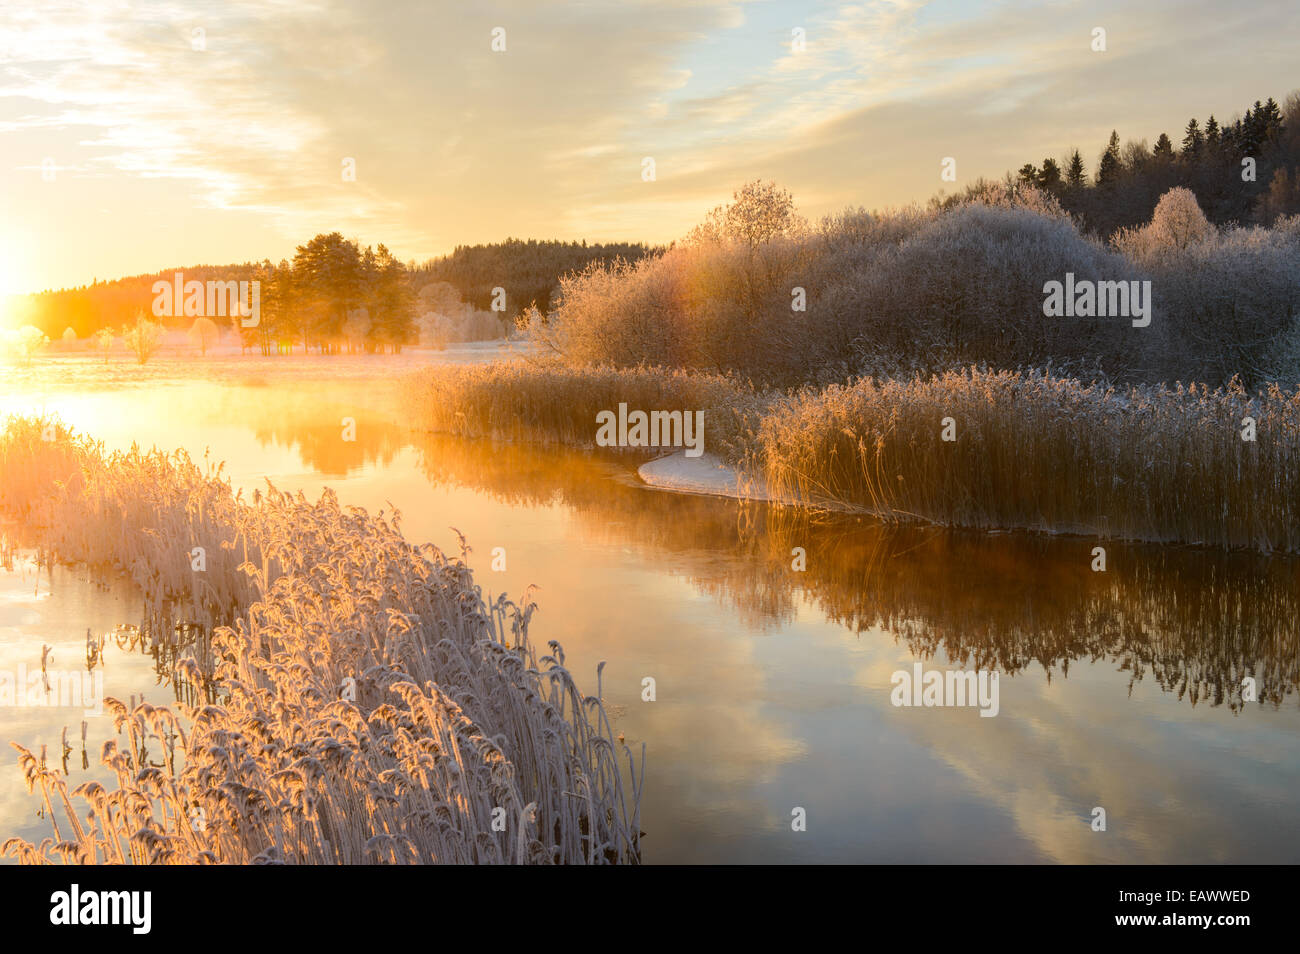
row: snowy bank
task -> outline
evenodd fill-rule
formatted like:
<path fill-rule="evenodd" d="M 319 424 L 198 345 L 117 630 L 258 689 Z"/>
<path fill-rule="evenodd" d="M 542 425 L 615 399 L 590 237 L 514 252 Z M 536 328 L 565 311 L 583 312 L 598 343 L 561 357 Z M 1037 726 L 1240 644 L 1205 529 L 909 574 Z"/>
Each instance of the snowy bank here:
<path fill-rule="evenodd" d="M 638 475 L 648 486 L 669 491 L 761 500 L 774 500 L 761 479 L 744 473 L 730 466 L 719 455 L 706 453 L 698 457 L 687 457 L 684 450 L 643 464 L 638 470 Z"/>

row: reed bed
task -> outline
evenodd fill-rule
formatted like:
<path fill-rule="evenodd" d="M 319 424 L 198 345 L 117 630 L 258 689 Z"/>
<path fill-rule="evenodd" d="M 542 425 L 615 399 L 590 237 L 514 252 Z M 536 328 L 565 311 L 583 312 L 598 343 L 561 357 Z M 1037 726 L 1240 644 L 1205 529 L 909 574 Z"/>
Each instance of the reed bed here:
<path fill-rule="evenodd" d="M 767 400 L 747 384 L 732 376 L 663 368 L 618 368 L 568 365 L 553 359 L 506 361 L 479 365 L 445 366 L 424 369 L 408 378 L 403 392 L 411 417 L 426 429 L 473 437 L 491 437 L 593 447 L 597 431 L 596 415 L 601 411 L 616 411 L 622 402 L 631 410 L 704 411 L 706 450 L 732 459 L 741 455 L 745 435 L 752 431 Z M 643 449 L 628 449 L 634 454 L 646 454 Z"/>
<path fill-rule="evenodd" d="M 464 561 L 403 539 L 396 512 L 389 518 L 342 506 L 328 491 L 315 503 L 269 488 L 249 502 L 234 494 L 217 467 L 200 468 L 182 453 L 104 453 L 102 447 L 46 420 L 11 419 L 0 438 L 0 512 L 18 519 L 47 557 L 123 567 L 140 586 L 150 607 L 147 626 L 170 627 L 178 620 L 211 629 L 205 652 L 184 651 L 176 678 L 218 690 L 214 702 L 171 709 L 109 700 L 119 737 L 104 744 L 101 761 L 114 775 L 113 787 L 90 782 L 70 791 L 64 777 L 16 744 L 28 786 L 41 792 L 54 832 L 38 845 L 10 838 L 3 851 L 27 863 L 627 863 L 639 861 L 639 802 L 644 762 L 618 743 L 598 695 L 581 694 L 555 641 L 540 658 L 527 638 L 532 603 L 485 602 Z M 192 569 L 195 547 L 206 549 L 206 569 Z"/>
<path fill-rule="evenodd" d="M 762 481 L 770 498 L 807 507 L 865 512 L 889 522 L 919 521 L 954 527 L 1029 530 L 1159 542 L 1180 542 L 1272 552 L 1300 552 L 1300 390 L 1286 392 L 1274 383 L 1253 394 L 1236 382 L 1215 390 L 1201 384 L 1117 387 L 1040 370 L 1001 371 L 973 368 L 905 379 L 866 379 L 787 392 L 758 390 L 725 376 L 655 368 L 628 370 L 515 362 L 424 370 L 406 382 L 407 404 L 423 428 L 463 435 L 507 437 L 590 446 L 597 412 L 625 402 L 631 408 L 706 407 L 706 448 Z M 952 418 L 955 440 L 943 441 L 944 419 Z M 1254 419 L 1254 441 L 1243 439 L 1246 418 Z"/>
<path fill-rule="evenodd" d="M 1114 388 L 1037 371 L 1017 372 L 970 369 L 906 381 L 868 379 L 777 399 L 761 421 L 751 459 L 778 495 L 847 504 L 890 521 L 918 519 L 949 526 L 1024 529 L 1283 552 L 1300 551 L 1300 390 L 1287 394 L 1274 385 L 1252 396 L 1237 384 L 1212 390 L 1202 385 Z M 1245 418 L 1255 419 L 1255 441 L 1242 439 Z M 942 440 L 944 418 L 955 424 L 955 441 Z"/>

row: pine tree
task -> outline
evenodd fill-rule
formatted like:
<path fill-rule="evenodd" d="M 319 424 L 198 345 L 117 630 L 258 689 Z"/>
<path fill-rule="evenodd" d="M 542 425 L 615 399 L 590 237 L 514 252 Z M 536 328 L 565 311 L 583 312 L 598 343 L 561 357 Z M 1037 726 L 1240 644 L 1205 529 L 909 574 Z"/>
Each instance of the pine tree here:
<path fill-rule="evenodd" d="M 1218 150 L 1220 143 L 1220 127 L 1212 113 L 1207 121 L 1205 128 L 1205 143 L 1208 152 L 1212 153 Z"/>
<path fill-rule="evenodd" d="M 1084 186 L 1086 182 L 1086 170 L 1080 152 L 1076 149 L 1069 158 L 1066 173 L 1066 179 L 1067 185 L 1073 188 L 1078 188 Z"/>
<path fill-rule="evenodd" d="M 1193 117 L 1187 125 L 1184 138 L 1182 144 L 1181 157 L 1190 161 L 1195 161 L 1200 155 L 1204 142 L 1204 135 L 1199 126 L 1197 119 Z"/>
<path fill-rule="evenodd" d="M 1044 159 L 1038 181 L 1040 186 L 1046 190 L 1053 191 L 1059 189 L 1062 181 L 1062 176 L 1060 167 L 1056 161 L 1050 157 Z"/>
<path fill-rule="evenodd" d="M 1273 98 L 1269 97 L 1262 107 L 1262 118 L 1260 122 L 1263 141 L 1273 138 L 1281 132 L 1283 123 L 1279 106 Z"/>
<path fill-rule="evenodd" d="M 1264 125 L 1266 121 L 1263 104 L 1257 100 L 1253 107 L 1248 110 L 1242 121 L 1241 136 L 1238 142 L 1238 147 L 1242 155 L 1249 156 L 1257 156 L 1265 137 L 1265 130 Z"/>
<path fill-rule="evenodd" d="M 1027 185 L 1036 186 L 1039 180 L 1039 173 L 1037 167 L 1031 163 L 1027 163 L 1019 170 L 1018 177 L 1020 182 Z"/>
<path fill-rule="evenodd" d="M 1096 178 L 1098 186 L 1112 184 L 1116 180 L 1121 169 L 1120 150 L 1120 143 L 1117 131 L 1113 130 L 1107 148 L 1102 154 Z"/>
<path fill-rule="evenodd" d="M 1173 158 L 1173 149 L 1172 142 L 1166 133 L 1162 132 L 1157 140 L 1152 154 L 1159 160 L 1168 160 Z"/>
<path fill-rule="evenodd" d="M 1236 119 L 1230 125 L 1223 128 L 1222 135 L 1222 142 L 1227 149 L 1238 156 L 1244 152 L 1243 142 L 1245 133 L 1242 119 Z"/>

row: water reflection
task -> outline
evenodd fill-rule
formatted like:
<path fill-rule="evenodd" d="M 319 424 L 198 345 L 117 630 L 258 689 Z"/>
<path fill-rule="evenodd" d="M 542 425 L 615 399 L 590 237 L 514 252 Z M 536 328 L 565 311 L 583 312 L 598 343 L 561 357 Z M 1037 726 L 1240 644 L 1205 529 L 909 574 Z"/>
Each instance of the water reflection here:
<path fill-rule="evenodd" d="M 735 612 L 748 627 L 760 629 L 790 624 L 803 600 L 811 600 L 828 619 L 856 633 L 884 628 L 917 657 L 1015 673 L 1038 665 L 1051 676 L 1068 676 L 1071 661 L 1106 661 L 1128 674 L 1130 684 L 1150 678 L 1163 690 L 1191 702 L 1241 709 L 1244 677 L 1254 678 L 1259 701 L 1279 706 L 1300 683 L 1300 560 L 1210 550 L 1107 542 L 1107 571 L 1091 570 L 1093 540 L 883 526 L 866 519 L 812 515 L 770 505 L 652 491 L 637 482 L 628 464 L 569 449 L 430 434 L 398 426 L 382 408 L 387 396 L 369 392 L 370 402 L 249 402 L 246 392 L 228 391 L 225 410 L 246 421 L 260 441 L 294 448 L 323 475 L 346 474 L 368 464 L 388 465 L 405 442 L 417 447 L 420 472 L 433 484 L 472 488 L 511 506 L 562 504 L 576 516 L 589 540 L 635 547 Z M 346 416 L 356 421 L 356 441 L 340 440 L 340 423 Z M 806 552 L 806 570 L 793 569 L 795 547 Z"/>
<path fill-rule="evenodd" d="M 1092 540 L 891 528 L 849 518 L 820 519 L 765 505 L 656 492 L 639 484 L 628 464 L 570 450 L 424 434 L 404 426 L 391 382 L 327 382 L 285 388 L 196 385 L 171 390 L 145 423 L 123 412 L 135 398 L 101 397 L 98 422 L 86 402 L 65 417 L 116 447 L 134 439 L 226 458 L 245 488 L 271 475 L 278 486 L 315 493 L 328 477 L 344 501 L 374 508 L 399 503 L 409 539 L 455 545 L 442 531 L 460 525 L 483 556 L 498 543 L 510 544 L 511 574 L 474 569 L 484 588 L 516 594 L 537 575 L 544 585 L 536 638 L 563 641 L 575 672 L 588 677 L 597 659 L 609 659 L 604 692 L 630 742 L 650 741 L 651 772 L 645 819 L 647 860 L 1120 861 L 1293 860 L 1300 841 L 1293 809 L 1299 755 L 1293 694 L 1300 674 L 1298 561 L 1107 542 L 1108 571 L 1091 572 Z M 888 705 L 888 673 L 915 657 L 997 668 L 1006 674 L 1002 716 L 985 721 L 949 710 L 904 713 Z M 1105 803 L 1117 823 L 1106 840 L 1090 837 L 1088 811 Z M 789 838 L 789 810 L 806 805 L 815 823 L 804 840 Z M 640 704 L 640 678 L 657 675 L 663 693 L 655 706 Z M 1243 702 L 1240 681 L 1249 674 L 1257 681 L 1261 706 Z M 806 570 L 791 567 L 796 546 L 806 551 Z M 355 424 L 355 440 L 343 440 L 346 417 Z"/>
<path fill-rule="evenodd" d="M 810 599 L 828 619 L 856 633 L 881 628 L 895 635 L 914 656 L 1012 673 L 1039 666 L 1049 674 L 1068 675 L 1071 661 L 1110 661 L 1134 683 L 1146 678 L 1183 700 L 1242 708 L 1242 678 L 1254 678 L 1260 701 L 1280 705 L 1300 681 L 1300 561 L 1205 550 L 1108 543 L 1108 570 L 1091 570 L 1093 540 L 883 526 L 866 519 L 807 515 L 787 508 L 656 492 L 636 485 L 619 465 L 574 452 L 426 434 L 418 437 L 422 471 L 432 483 L 449 482 L 489 493 L 508 503 L 546 504 L 557 499 L 581 517 L 590 537 L 633 545 L 651 552 L 658 562 L 731 608 L 753 629 L 789 624 L 804 599 Z M 806 570 L 793 569 L 796 546 L 806 552 Z M 722 562 L 712 557 L 721 551 L 740 557 Z"/>

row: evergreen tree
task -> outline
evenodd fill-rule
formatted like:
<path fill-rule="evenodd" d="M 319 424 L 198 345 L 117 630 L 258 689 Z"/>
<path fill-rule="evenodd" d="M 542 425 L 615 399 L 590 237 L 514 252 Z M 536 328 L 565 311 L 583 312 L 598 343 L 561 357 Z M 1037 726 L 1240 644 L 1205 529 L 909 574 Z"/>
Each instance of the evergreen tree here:
<path fill-rule="evenodd" d="M 367 266 L 367 292 L 365 303 L 372 317 L 368 347 L 387 348 L 395 354 L 414 337 L 415 325 L 413 308 L 415 300 L 406 267 L 381 243 L 375 253 L 367 249 L 365 255 Z"/>
<path fill-rule="evenodd" d="M 1248 110 L 1242 121 L 1240 136 L 1237 144 L 1240 154 L 1244 156 L 1257 156 L 1264 140 L 1266 131 L 1264 127 L 1265 120 L 1263 104 L 1257 100 L 1254 106 Z"/>
<path fill-rule="evenodd" d="M 1182 145 L 1181 157 L 1189 161 L 1194 161 L 1199 158 L 1204 142 L 1204 135 L 1196 118 L 1192 117 L 1187 125 Z"/>
<path fill-rule="evenodd" d="M 1173 149 L 1172 142 L 1166 133 L 1162 132 L 1157 140 L 1152 154 L 1159 160 L 1168 160 L 1173 158 Z"/>
<path fill-rule="evenodd" d="M 1222 128 L 1221 141 L 1224 148 L 1231 153 L 1239 155 L 1241 151 L 1242 131 L 1242 119 L 1237 119 Z"/>
<path fill-rule="evenodd" d="M 1100 186 L 1113 184 L 1117 178 L 1121 169 L 1120 148 L 1120 143 L 1117 131 L 1113 130 L 1107 147 L 1101 157 L 1095 182 Z"/>
<path fill-rule="evenodd" d="M 1262 133 L 1262 141 L 1267 141 L 1276 137 L 1282 130 L 1283 123 L 1280 108 L 1273 98 L 1269 97 L 1262 107 L 1262 118 L 1260 122 Z"/>
<path fill-rule="evenodd" d="M 318 235 L 304 245 L 298 246 L 293 262 L 294 280 L 303 302 L 307 327 L 302 329 L 304 346 L 315 342 L 323 351 L 334 348 L 349 310 L 359 306 L 365 292 L 366 268 L 357 243 L 334 232 Z"/>
<path fill-rule="evenodd" d="M 1220 127 L 1212 113 L 1207 121 L 1205 128 L 1205 144 L 1208 152 L 1213 153 L 1219 149 L 1220 145 Z"/>
<path fill-rule="evenodd" d="M 1066 181 L 1068 186 L 1075 188 L 1082 188 L 1086 183 L 1086 172 L 1080 152 L 1075 149 L 1069 159 L 1066 171 Z"/>
<path fill-rule="evenodd" d="M 1039 172 L 1035 165 L 1031 163 L 1027 163 L 1019 170 L 1018 177 L 1020 182 L 1027 185 L 1036 186 L 1039 181 Z"/>
<path fill-rule="evenodd" d="M 1060 188 L 1062 181 L 1062 176 L 1059 164 L 1053 158 L 1044 158 L 1038 182 L 1041 187 L 1049 191 L 1054 191 Z"/>

